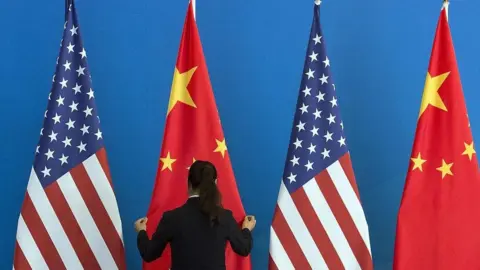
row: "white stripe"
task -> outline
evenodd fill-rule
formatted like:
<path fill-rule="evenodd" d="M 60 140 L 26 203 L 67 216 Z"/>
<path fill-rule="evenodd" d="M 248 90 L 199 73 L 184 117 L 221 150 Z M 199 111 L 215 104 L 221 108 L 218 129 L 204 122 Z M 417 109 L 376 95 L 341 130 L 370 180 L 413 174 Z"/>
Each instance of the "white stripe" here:
<path fill-rule="evenodd" d="M 278 205 L 282 212 L 284 216 L 286 221 L 304 254 L 312 269 L 328 269 L 328 268 L 319 250 L 302 218 L 282 180 L 278 201 Z"/>
<path fill-rule="evenodd" d="M 359 200 L 344 171 L 339 161 L 337 161 L 329 166 L 327 170 L 342 200 L 354 222 L 358 230 L 371 255 L 370 241 L 369 236 L 369 232 L 368 227 L 363 209 Z"/>
<path fill-rule="evenodd" d="M 59 178 L 57 182 L 77 222 L 96 258 L 102 269 L 118 269 L 118 268 L 112 256 L 89 211 L 72 177 L 70 173 L 67 173 Z"/>
<path fill-rule="evenodd" d="M 34 206 L 42 222 L 61 258 L 67 269 L 83 269 L 82 265 L 77 256 L 55 212 L 34 170 L 32 169 L 27 189 L 27 191 Z"/>
<path fill-rule="evenodd" d="M 270 230 L 270 254 L 272 259 L 279 270 L 295 270 L 294 266 L 290 260 L 287 253 L 283 247 L 283 246 L 275 232 L 273 227 L 271 227 Z"/>
<path fill-rule="evenodd" d="M 361 268 L 345 236 L 342 231 L 340 226 L 317 183 L 314 179 L 305 184 L 303 188 L 316 214 L 323 226 L 339 257 L 343 264 L 345 269 L 361 269 Z"/>
<path fill-rule="evenodd" d="M 118 207 L 116 198 L 114 192 L 110 183 L 96 155 L 93 155 L 87 159 L 83 162 L 85 169 L 88 175 L 91 180 L 93 185 L 107 212 L 121 240 L 123 241 L 122 225 Z"/>
<path fill-rule="evenodd" d="M 30 232 L 21 214 L 18 221 L 17 235 L 16 239 L 20 248 L 29 264 L 32 269 L 48 269 L 48 265 L 47 265 Z"/>

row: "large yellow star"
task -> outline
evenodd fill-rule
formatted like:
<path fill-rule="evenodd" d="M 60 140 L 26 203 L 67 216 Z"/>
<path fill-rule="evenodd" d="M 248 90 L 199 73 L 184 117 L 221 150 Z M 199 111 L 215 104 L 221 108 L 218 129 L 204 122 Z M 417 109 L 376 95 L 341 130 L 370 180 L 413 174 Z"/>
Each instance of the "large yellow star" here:
<path fill-rule="evenodd" d="M 192 77 L 197 68 L 198 67 L 194 67 L 184 73 L 180 73 L 178 69 L 175 68 L 173 81 L 172 84 L 168 109 L 167 116 L 173 108 L 177 103 L 177 102 L 181 102 L 192 107 L 197 108 L 187 88 L 188 84 L 189 84 Z"/>
<path fill-rule="evenodd" d="M 168 152 L 166 157 L 162 158 L 160 158 L 161 162 L 163 163 L 161 171 L 163 171 L 168 168 L 171 172 L 172 170 L 172 164 L 177 160 L 172 158 L 171 159 L 170 152 Z"/>
<path fill-rule="evenodd" d="M 442 179 L 448 174 L 453 176 L 453 174 L 451 170 L 451 168 L 453 165 L 453 163 L 451 163 L 447 164 L 442 158 L 442 166 L 436 169 L 441 172 L 442 172 Z"/>
<path fill-rule="evenodd" d="M 412 158 L 410 159 L 414 162 L 414 166 L 412 170 L 413 172 L 416 169 L 418 169 L 423 172 L 423 166 L 422 168 L 423 163 L 427 162 L 421 158 L 421 153 L 419 152 L 416 158 Z"/>
<path fill-rule="evenodd" d="M 419 117 L 423 114 L 429 105 L 430 105 L 445 111 L 448 111 L 439 94 L 438 91 L 450 73 L 451 72 L 447 72 L 437 76 L 433 77 L 427 71 L 427 75 L 424 88 L 421 105 Z"/>
<path fill-rule="evenodd" d="M 227 149 L 226 143 L 224 138 L 222 141 L 220 141 L 216 139 L 217 147 L 214 151 L 215 152 L 220 152 L 222 155 L 223 158 L 225 155 L 225 153 Z"/>
<path fill-rule="evenodd" d="M 465 151 L 461 154 L 464 155 L 468 155 L 468 156 L 471 162 L 473 154 L 477 153 L 476 152 L 474 149 L 474 145 L 473 140 L 471 144 L 464 143 L 465 147 Z"/>

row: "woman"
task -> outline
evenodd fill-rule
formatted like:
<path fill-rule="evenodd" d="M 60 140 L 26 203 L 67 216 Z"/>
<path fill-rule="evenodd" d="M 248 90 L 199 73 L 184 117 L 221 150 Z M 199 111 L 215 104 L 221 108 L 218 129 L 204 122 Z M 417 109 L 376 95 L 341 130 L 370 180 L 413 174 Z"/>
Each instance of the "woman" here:
<path fill-rule="evenodd" d="M 146 230 L 147 217 L 135 221 L 135 228 L 138 233 L 137 240 L 137 246 L 144 261 L 150 262 L 160 257 L 168 242 L 171 248 L 172 263 L 171 270 L 189 270 L 202 269 L 215 270 L 225 269 L 225 249 L 228 240 L 234 252 L 242 256 L 248 256 L 252 248 L 253 242 L 251 233 L 256 223 L 254 216 L 247 216 L 243 222 L 241 230 L 238 226 L 230 210 L 223 209 L 221 205 L 221 195 L 216 185 L 217 173 L 213 164 L 205 161 L 195 161 L 190 168 L 188 176 L 188 189 L 190 197 L 184 205 L 171 211 L 165 212 L 155 232 L 149 240 Z"/>

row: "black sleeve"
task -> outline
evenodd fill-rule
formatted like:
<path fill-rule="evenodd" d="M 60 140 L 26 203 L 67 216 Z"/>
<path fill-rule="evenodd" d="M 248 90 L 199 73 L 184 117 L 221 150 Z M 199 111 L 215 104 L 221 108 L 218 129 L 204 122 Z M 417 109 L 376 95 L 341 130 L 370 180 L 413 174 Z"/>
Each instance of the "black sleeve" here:
<path fill-rule="evenodd" d="M 245 257 L 249 255 L 252 249 L 253 245 L 253 241 L 251 233 L 249 229 L 241 229 L 234 218 L 232 212 L 227 209 L 225 214 L 228 233 L 227 237 L 231 245 L 234 252 L 241 256 Z"/>
<path fill-rule="evenodd" d="M 158 225 L 156 230 L 151 239 L 148 238 L 147 232 L 143 230 L 138 233 L 137 238 L 137 246 L 139 251 L 142 258 L 145 262 L 151 262 L 159 258 L 163 252 L 167 244 L 171 241 L 173 233 L 173 226 L 169 223 L 171 223 L 171 217 L 170 219 L 167 211 L 163 216 Z"/>

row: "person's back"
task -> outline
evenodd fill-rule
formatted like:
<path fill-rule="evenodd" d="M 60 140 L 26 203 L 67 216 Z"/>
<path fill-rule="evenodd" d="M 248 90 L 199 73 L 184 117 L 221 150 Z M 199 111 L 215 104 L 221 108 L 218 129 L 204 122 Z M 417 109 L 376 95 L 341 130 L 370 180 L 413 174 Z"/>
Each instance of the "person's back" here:
<path fill-rule="evenodd" d="M 138 220 L 135 226 L 138 232 L 137 245 L 142 257 L 146 262 L 150 262 L 160 257 L 167 244 L 170 244 L 172 261 L 171 270 L 225 270 L 225 249 L 228 242 L 230 243 L 234 252 L 242 256 L 248 256 L 253 246 L 251 231 L 255 225 L 254 217 L 246 217 L 241 230 L 233 217 L 231 211 L 221 208 L 219 194 L 215 184 L 211 186 L 209 182 L 216 181 L 216 171 L 212 164 L 207 162 L 198 162 L 192 165 L 189 179 L 190 193 L 199 193 L 192 195 L 184 205 L 171 211 L 165 212 L 155 232 L 150 241 L 145 230 L 146 218 Z M 207 179 L 207 183 L 198 180 L 198 178 Z M 208 171 L 213 169 L 211 175 Z"/>

